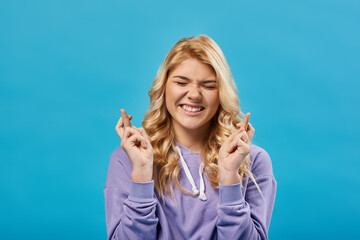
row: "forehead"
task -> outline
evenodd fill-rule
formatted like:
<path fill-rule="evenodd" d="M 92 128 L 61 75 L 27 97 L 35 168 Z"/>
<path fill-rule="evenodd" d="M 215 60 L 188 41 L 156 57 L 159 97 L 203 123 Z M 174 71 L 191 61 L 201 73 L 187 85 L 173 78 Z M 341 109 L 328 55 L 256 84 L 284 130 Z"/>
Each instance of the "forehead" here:
<path fill-rule="evenodd" d="M 216 74 L 212 66 L 203 63 L 197 59 L 193 58 L 189 58 L 181 62 L 174 67 L 169 73 L 169 77 L 179 75 L 187 77 L 192 80 L 210 80 L 208 79 L 216 80 Z"/>

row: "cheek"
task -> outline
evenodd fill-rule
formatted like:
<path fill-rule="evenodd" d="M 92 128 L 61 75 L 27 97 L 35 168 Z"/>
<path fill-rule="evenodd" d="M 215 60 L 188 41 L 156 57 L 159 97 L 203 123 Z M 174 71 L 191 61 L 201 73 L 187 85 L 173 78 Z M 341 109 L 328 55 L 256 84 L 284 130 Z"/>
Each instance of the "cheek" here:
<path fill-rule="evenodd" d="M 220 101 L 219 100 L 219 96 L 218 93 L 214 99 L 214 103 L 217 105 L 219 105 Z"/>
<path fill-rule="evenodd" d="M 166 108 L 169 112 L 170 109 L 168 108 L 171 108 L 171 95 L 168 91 L 167 94 L 165 96 L 165 102 Z"/>
<path fill-rule="evenodd" d="M 166 89 L 165 98 L 165 102 L 166 108 L 171 115 L 172 113 L 176 107 L 176 95 L 173 90 L 172 90 L 169 88 Z"/>
<path fill-rule="evenodd" d="M 186 91 L 185 89 L 170 85 L 170 86 L 166 88 L 166 95 L 165 93 L 166 98 L 166 102 L 169 104 L 176 104 L 183 98 L 186 93 Z"/>
<path fill-rule="evenodd" d="M 220 105 L 219 94 L 217 93 L 213 95 L 211 99 L 211 104 L 213 107 L 212 112 L 215 114 L 217 111 Z"/>
<path fill-rule="evenodd" d="M 219 96 L 218 91 L 216 92 L 212 92 L 207 95 L 208 103 L 212 105 L 213 106 L 218 106 L 220 101 L 219 100 Z"/>
<path fill-rule="evenodd" d="M 167 110 L 168 108 L 168 107 L 171 101 L 171 97 L 172 95 L 171 90 L 168 85 L 168 84 L 167 82 L 165 89 L 165 102 Z"/>

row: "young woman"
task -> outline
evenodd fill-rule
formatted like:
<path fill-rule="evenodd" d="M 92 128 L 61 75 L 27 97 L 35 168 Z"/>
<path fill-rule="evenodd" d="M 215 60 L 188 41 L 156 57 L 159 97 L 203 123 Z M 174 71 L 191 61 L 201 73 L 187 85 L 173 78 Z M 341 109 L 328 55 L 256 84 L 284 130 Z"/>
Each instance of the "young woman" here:
<path fill-rule="evenodd" d="M 170 50 L 160 68 L 150 90 L 150 107 L 140 128 L 131 125 L 132 116 L 121 110 L 122 115 L 115 128 L 121 140 L 121 147 L 117 148 L 111 156 L 104 193 L 105 197 L 106 217 L 108 239 L 267 239 L 276 191 L 276 182 L 273 175 L 271 160 L 266 151 L 250 143 L 255 131 L 249 121 L 249 112 L 245 116 L 240 112 L 237 90 L 228 65 L 222 51 L 212 39 L 204 35 L 182 39 Z"/>

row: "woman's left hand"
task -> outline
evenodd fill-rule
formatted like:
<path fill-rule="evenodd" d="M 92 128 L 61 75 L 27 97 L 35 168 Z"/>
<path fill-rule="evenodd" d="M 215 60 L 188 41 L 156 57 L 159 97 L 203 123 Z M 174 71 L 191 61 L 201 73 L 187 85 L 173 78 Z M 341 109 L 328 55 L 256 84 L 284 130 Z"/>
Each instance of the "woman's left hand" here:
<path fill-rule="evenodd" d="M 225 185 L 230 185 L 235 184 L 240 182 L 240 176 L 238 172 L 239 169 L 246 157 L 250 152 L 251 147 L 250 146 L 251 140 L 254 134 L 255 130 L 249 123 L 249 118 L 250 114 L 248 112 L 245 116 L 242 122 L 236 125 L 236 126 L 241 128 L 235 132 L 228 137 L 225 141 L 220 149 L 219 153 L 218 162 L 219 170 L 220 184 Z"/>
<path fill-rule="evenodd" d="M 250 142 L 251 142 L 255 132 L 255 130 L 252 125 L 251 125 L 249 121 L 250 113 L 247 113 L 244 117 L 244 118 L 241 122 L 236 124 L 236 127 L 240 129 L 242 127 L 244 128 L 247 133 L 249 137 Z"/>

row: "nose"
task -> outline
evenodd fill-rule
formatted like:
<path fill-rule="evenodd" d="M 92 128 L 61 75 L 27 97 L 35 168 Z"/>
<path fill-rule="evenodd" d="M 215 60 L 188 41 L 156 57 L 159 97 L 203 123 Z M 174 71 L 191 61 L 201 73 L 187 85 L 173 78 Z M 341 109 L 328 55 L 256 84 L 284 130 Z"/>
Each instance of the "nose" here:
<path fill-rule="evenodd" d="M 190 100 L 194 102 L 198 102 L 200 101 L 202 96 L 201 94 L 201 90 L 199 86 L 197 84 L 193 83 L 194 84 L 190 84 L 189 89 L 187 95 Z"/>

